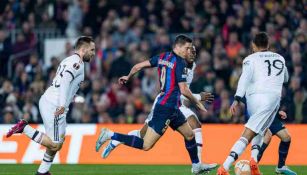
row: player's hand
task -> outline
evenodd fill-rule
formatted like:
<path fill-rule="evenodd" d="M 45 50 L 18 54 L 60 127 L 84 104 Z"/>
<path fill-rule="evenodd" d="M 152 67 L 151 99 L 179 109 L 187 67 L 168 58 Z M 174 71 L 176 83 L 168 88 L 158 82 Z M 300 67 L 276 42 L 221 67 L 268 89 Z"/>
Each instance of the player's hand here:
<path fill-rule="evenodd" d="M 201 99 L 201 101 L 206 101 L 204 102 L 212 103 L 214 99 L 214 95 L 208 92 L 202 92 L 200 93 Z"/>
<path fill-rule="evenodd" d="M 236 115 L 235 114 L 239 106 L 239 102 L 235 100 L 232 104 L 230 108 L 230 111 L 232 115 Z"/>
<path fill-rule="evenodd" d="M 282 111 L 279 111 L 279 116 L 280 114 L 281 119 L 283 119 L 283 120 L 287 118 L 287 116 L 286 112 Z"/>
<path fill-rule="evenodd" d="M 118 83 L 122 85 L 125 84 L 126 84 L 129 79 L 129 77 L 127 76 L 123 76 L 118 79 Z"/>
<path fill-rule="evenodd" d="M 62 114 L 64 113 L 65 109 L 65 107 L 61 106 L 57 108 L 54 114 L 55 116 L 56 117 L 57 117 Z"/>
<path fill-rule="evenodd" d="M 196 105 L 196 106 L 198 110 L 203 112 L 207 112 L 207 111 L 203 104 L 199 101 L 198 102 Z"/>

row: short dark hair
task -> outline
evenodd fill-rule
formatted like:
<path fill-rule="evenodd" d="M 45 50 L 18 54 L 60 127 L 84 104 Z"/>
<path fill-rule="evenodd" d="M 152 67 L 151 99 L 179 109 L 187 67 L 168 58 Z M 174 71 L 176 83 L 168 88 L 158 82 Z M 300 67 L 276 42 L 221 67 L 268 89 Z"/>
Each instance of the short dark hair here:
<path fill-rule="evenodd" d="M 180 45 L 184 45 L 186 43 L 192 43 L 192 39 L 186 35 L 182 34 L 181 34 L 177 36 L 176 36 L 174 44 L 175 45 L 179 44 Z"/>
<path fill-rule="evenodd" d="M 75 49 L 77 50 L 81 48 L 84 44 L 91 44 L 89 43 L 94 42 L 93 38 L 89 36 L 82 36 L 78 38 L 75 45 Z"/>
<path fill-rule="evenodd" d="M 269 44 L 269 38 L 267 34 L 268 33 L 262 32 L 258 33 L 257 33 L 254 38 L 252 42 L 259 48 L 267 48 Z"/>

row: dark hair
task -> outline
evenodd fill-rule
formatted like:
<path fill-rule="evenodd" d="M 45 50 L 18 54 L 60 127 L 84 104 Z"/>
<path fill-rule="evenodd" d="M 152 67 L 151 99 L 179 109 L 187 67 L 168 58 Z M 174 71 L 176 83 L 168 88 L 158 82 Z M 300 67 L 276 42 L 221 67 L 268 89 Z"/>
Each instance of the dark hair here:
<path fill-rule="evenodd" d="M 89 36 L 82 36 L 78 38 L 75 45 L 75 49 L 77 50 L 81 48 L 84 44 L 91 44 L 89 43 L 94 42 L 93 38 Z"/>
<path fill-rule="evenodd" d="M 258 33 L 257 33 L 254 38 L 253 41 L 254 44 L 259 48 L 267 48 L 269 44 L 269 38 L 267 34 L 268 33 L 262 32 Z"/>
<path fill-rule="evenodd" d="M 181 34 L 177 36 L 176 36 L 174 44 L 175 45 L 179 44 L 180 45 L 184 45 L 186 43 L 192 43 L 192 39 L 186 35 L 182 34 Z"/>

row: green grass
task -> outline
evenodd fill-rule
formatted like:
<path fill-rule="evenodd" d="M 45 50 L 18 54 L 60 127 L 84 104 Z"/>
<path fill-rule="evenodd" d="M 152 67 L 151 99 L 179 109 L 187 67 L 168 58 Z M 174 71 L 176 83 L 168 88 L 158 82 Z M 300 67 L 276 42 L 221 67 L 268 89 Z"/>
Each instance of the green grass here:
<path fill-rule="evenodd" d="M 53 165 L 50 172 L 54 175 L 190 175 L 191 166 L 181 165 Z M 39 165 L 25 164 L 27 165 L 15 164 L 0 164 L 0 175 L 34 175 Z M 274 171 L 275 167 L 273 166 L 261 166 L 261 170 L 264 175 L 275 175 Z M 307 175 L 307 166 L 291 166 L 292 169 L 297 172 L 298 175 Z M 208 175 L 215 175 L 217 171 L 213 171 Z M 232 171 L 231 174 L 235 174 Z"/>

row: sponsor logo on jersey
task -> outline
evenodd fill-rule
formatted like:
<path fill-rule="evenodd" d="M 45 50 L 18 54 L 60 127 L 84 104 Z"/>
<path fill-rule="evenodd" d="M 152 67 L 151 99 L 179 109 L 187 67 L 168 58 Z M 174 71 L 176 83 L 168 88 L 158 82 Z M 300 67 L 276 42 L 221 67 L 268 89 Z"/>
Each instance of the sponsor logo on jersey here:
<path fill-rule="evenodd" d="M 74 63 L 73 68 L 77 70 L 81 67 L 80 66 L 78 63 Z"/>

